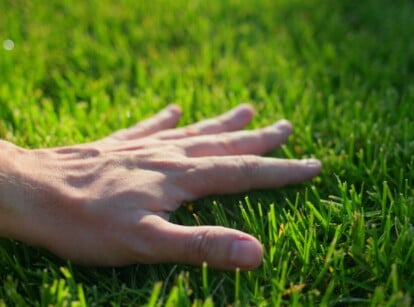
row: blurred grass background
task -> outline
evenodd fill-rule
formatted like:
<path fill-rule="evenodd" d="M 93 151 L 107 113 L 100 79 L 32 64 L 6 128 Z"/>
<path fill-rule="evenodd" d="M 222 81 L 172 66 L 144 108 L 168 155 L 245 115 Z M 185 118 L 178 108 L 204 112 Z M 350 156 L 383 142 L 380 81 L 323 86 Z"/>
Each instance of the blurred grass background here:
<path fill-rule="evenodd" d="M 262 267 L 253 272 L 237 274 L 177 265 L 135 266 L 117 269 L 84 268 L 60 261 L 44 251 L 4 239 L 0 246 L 0 305 L 144 305 L 225 305 L 239 303 L 243 305 L 324 305 L 345 304 L 410 306 L 414 290 L 413 198 L 414 152 L 414 3 L 408 0 L 384 1 L 263 0 L 183 1 L 81 1 L 0 0 L 0 137 L 24 147 L 45 147 L 91 141 L 150 116 L 169 103 L 178 103 L 184 110 L 182 125 L 219 114 L 241 102 L 251 102 L 258 112 L 250 128 L 260 127 L 281 118 L 289 118 L 296 127 L 288 145 L 272 154 L 285 157 L 316 156 L 324 161 L 324 170 L 320 177 L 308 184 L 271 191 L 257 191 L 235 196 L 207 198 L 177 212 L 174 221 L 187 224 L 219 224 L 238 228 L 259 236 L 267 252 Z"/>

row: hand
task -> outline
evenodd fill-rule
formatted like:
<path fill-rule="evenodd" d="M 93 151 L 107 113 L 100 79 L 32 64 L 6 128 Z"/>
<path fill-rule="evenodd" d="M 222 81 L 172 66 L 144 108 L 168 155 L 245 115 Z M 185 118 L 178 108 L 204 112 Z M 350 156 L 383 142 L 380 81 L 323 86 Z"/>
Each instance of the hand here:
<path fill-rule="evenodd" d="M 292 129 L 289 122 L 282 120 L 273 125 L 253 131 L 238 131 L 246 126 L 253 117 L 253 109 L 248 105 L 242 105 L 223 115 L 182 128 L 171 129 L 178 123 L 181 112 L 177 106 L 169 106 L 157 115 L 130 128 L 119 131 L 97 142 L 60 148 L 30 150 L 16 149 L 14 156 L 16 170 L 7 182 L 7 201 L 14 214 L 8 213 L 9 229 L 8 236 L 47 249 L 61 257 L 81 264 L 114 266 L 138 263 L 157 263 L 172 262 L 198 265 L 205 261 L 212 267 L 223 269 L 251 269 L 260 265 L 263 255 L 262 246 L 254 237 L 236 230 L 215 226 L 186 227 L 168 222 L 169 215 L 183 203 L 208 195 L 234 193 L 252 189 L 278 187 L 310 179 L 319 173 L 321 165 L 318 160 L 288 160 L 256 156 L 265 153 L 281 145 L 288 137 Z"/>

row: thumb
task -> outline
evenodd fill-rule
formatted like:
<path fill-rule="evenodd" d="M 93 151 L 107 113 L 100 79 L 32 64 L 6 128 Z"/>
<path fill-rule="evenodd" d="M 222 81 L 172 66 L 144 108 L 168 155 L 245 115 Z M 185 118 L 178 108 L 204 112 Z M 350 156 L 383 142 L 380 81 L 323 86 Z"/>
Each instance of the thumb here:
<path fill-rule="evenodd" d="M 205 261 L 209 267 L 221 269 L 232 270 L 239 268 L 243 270 L 250 270 L 256 268 L 261 264 L 263 257 L 263 250 L 262 246 L 257 239 L 245 233 L 232 229 L 216 226 L 198 226 L 192 227 L 173 224 L 160 218 L 155 231 L 158 233 L 153 236 L 157 239 L 152 245 L 155 253 L 162 262 L 170 262 L 200 265 Z"/>

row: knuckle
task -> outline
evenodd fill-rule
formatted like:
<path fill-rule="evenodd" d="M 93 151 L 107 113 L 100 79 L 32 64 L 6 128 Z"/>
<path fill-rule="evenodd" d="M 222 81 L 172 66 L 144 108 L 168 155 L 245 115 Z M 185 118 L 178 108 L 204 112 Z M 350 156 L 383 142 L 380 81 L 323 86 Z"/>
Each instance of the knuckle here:
<path fill-rule="evenodd" d="M 108 139 L 110 140 L 117 141 L 121 141 L 126 139 L 127 129 L 121 129 L 115 132 L 110 135 L 109 135 Z"/>
<path fill-rule="evenodd" d="M 243 156 L 238 156 L 236 161 L 239 172 L 242 173 L 243 176 L 248 177 L 250 176 L 255 164 L 256 164 L 253 157 Z"/>
<path fill-rule="evenodd" d="M 152 154 L 155 156 L 169 157 L 174 158 L 179 158 L 184 155 L 184 151 L 182 147 L 177 144 L 173 143 L 169 143 L 165 144 L 158 145 L 154 148 L 154 152 Z"/>
<path fill-rule="evenodd" d="M 146 263 L 155 263 L 158 259 L 154 257 L 153 251 L 156 246 L 154 239 L 154 235 L 158 230 L 155 224 L 149 221 L 140 218 L 136 223 L 131 235 L 127 238 L 126 242 L 124 242 L 127 247 L 127 250 L 130 250 L 130 254 L 132 254 L 132 259 L 137 259 L 141 262 Z"/>
<path fill-rule="evenodd" d="M 199 128 L 195 125 L 191 125 L 183 128 L 183 133 L 185 137 L 190 137 L 198 135 L 200 131 L 199 132 Z"/>
<path fill-rule="evenodd" d="M 197 261 L 195 262 L 200 262 L 205 261 L 208 259 L 211 254 L 212 250 L 212 245 L 214 241 L 212 237 L 212 233 L 208 230 L 201 230 L 194 234 L 192 238 L 189 241 L 188 245 L 189 245 L 187 250 L 191 252 L 191 257 Z"/>
<path fill-rule="evenodd" d="M 165 172 L 176 172 L 180 173 L 184 172 L 189 169 L 193 169 L 194 165 L 186 159 L 179 156 L 175 156 L 171 155 L 173 156 L 167 158 L 162 156 L 146 159 L 146 161 L 141 163 L 142 168 L 154 171 Z"/>
<path fill-rule="evenodd" d="M 249 184 L 250 180 L 254 178 L 257 174 L 260 165 L 260 161 L 258 157 L 254 156 L 238 156 L 237 161 L 238 169 L 241 178 L 245 178 L 246 180 L 246 184 Z"/>
<path fill-rule="evenodd" d="M 225 153 L 234 153 L 236 150 L 234 143 L 232 139 L 229 134 L 221 134 L 221 135 L 217 137 L 217 143 L 220 147 L 224 154 Z"/>
<path fill-rule="evenodd" d="M 217 119 L 217 124 L 222 127 L 223 127 L 224 130 L 229 131 L 227 130 L 232 130 L 232 123 L 231 118 L 225 117 L 227 116 L 223 116 L 218 118 Z"/>

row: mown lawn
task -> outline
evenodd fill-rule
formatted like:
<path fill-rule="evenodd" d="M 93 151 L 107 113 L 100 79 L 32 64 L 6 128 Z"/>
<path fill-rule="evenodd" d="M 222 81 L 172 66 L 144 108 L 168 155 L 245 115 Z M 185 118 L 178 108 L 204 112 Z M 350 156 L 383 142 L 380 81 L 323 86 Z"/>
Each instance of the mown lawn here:
<path fill-rule="evenodd" d="M 250 128 L 259 127 L 287 117 L 295 126 L 295 132 L 285 147 L 271 154 L 280 157 L 319 157 L 324 163 L 323 173 L 312 182 L 276 190 L 256 191 L 238 195 L 209 197 L 183 207 L 174 215 L 174 222 L 190 225 L 205 224 L 225 225 L 246 231 L 259 237 L 266 250 L 263 266 L 252 272 L 226 272 L 180 265 L 139 265 L 122 268 L 88 268 L 61 261 L 45 251 L 5 239 L 0 240 L 0 305 L 157 305 L 281 305 L 333 305 L 410 306 L 414 296 L 414 35 L 414 3 L 409 0 L 324 1 L 320 0 L 194 1 L 174 0 L 133 1 L 48 1 L 0 0 L 0 137 L 25 147 L 45 147 L 91 141 L 150 116 L 169 103 L 177 103 L 185 110 L 180 126 L 218 114 L 241 102 L 251 102 L 258 113 Z"/>

